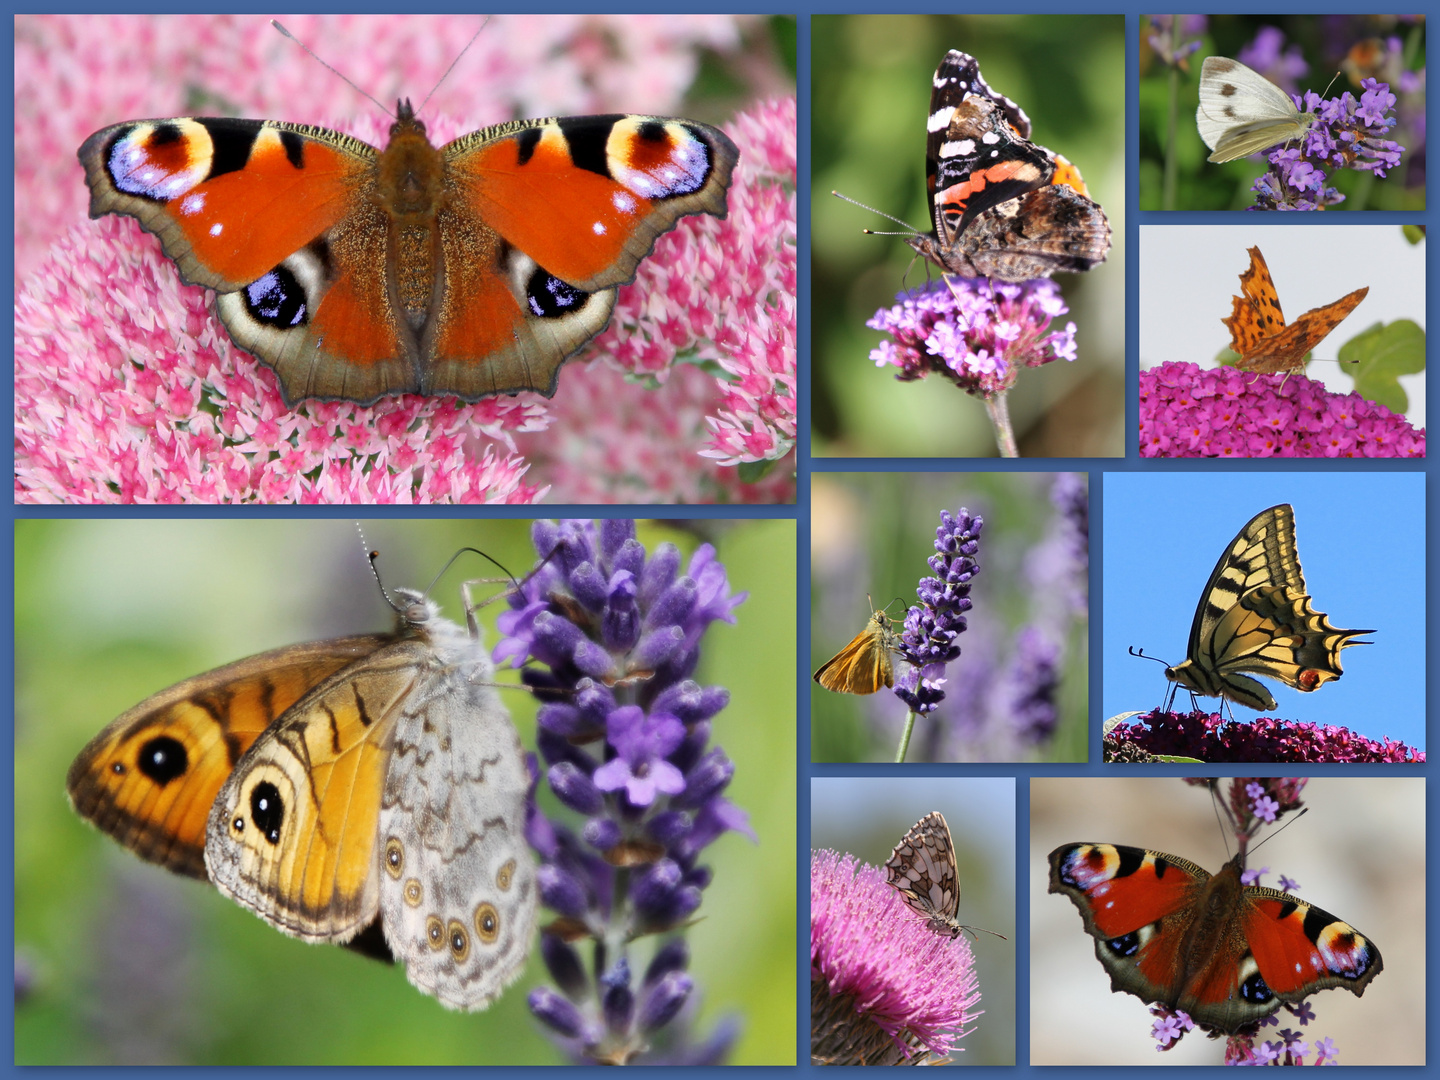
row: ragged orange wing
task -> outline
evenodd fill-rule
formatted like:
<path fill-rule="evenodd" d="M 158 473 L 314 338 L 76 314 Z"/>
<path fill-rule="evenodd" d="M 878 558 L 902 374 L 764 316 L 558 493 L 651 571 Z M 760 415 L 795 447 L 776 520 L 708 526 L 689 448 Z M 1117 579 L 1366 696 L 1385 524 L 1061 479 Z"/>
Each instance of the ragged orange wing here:
<path fill-rule="evenodd" d="M 1307 312 L 1290 325 L 1286 324 L 1276 290 L 1264 259 L 1258 247 L 1250 247 L 1250 267 L 1240 276 L 1242 296 L 1233 297 L 1232 316 L 1221 320 L 1231 331 L 1230 347 L 1240 358 L 1233 366 L 1240 370 L 1263 373 L 1276 373 L 1301 369 L 1306 355 L 1327 336 L 1368 295 L 1368 287 L 1357 290 L 1330 304 Z"/>

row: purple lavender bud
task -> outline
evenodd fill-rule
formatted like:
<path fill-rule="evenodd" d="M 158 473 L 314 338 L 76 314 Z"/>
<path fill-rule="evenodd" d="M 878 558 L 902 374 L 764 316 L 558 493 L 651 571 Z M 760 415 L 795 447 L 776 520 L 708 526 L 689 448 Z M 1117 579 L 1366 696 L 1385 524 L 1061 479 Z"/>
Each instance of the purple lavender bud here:
<path fill-rule="evenodd" d="M 600 680 L 617 673 L 613 656 L 599 643 L 582 638 L 576 645 L 573 657 L 573 663 L 580 673 L 593 679 Z"/>
<path fill-rule="evenodd" d="M 673 971 L 682 971 L 688 967 L 689 958 L 688 945 L 683 937 L 671 937 L 656 952 L 646 970 L 643 980 L 643 986 L 648 988 L 665 975 Z"/>
<path fill-rule="evenodd" d="M 628 963 L 622 956 L 609 972 L 601 977 L 602 993 L 602 1010 L 607 1028 L 611 1033 L 622 1037 L 629 1032 L 635 1014 L 635 998 L 630 986 L 630 975 Z"/>
<path fill-rule="evenodd" d="M 672 810 L 657 814 L 649 820 L 647 831 L 649 836 L 668 849 L 672 849 L 688 835 L 691 826 L 690 815 L 677 810 Z M 678 800 L 672 799 L 672 806 Z"/>
<path fill-rule="evenodd" d="M 599 523 L 599 546 L 602 563 L 613 571 L 616 567 L 621 554 L 627 547 L 638 548 L 643 562 L 643 549 L 636 541 L 635 522 L 630 519 L 602 519 Z"/>
<path fill-rule="evenodd" d="M 569 1038 L 580 1038 L 586 1027 L 583 1017 L 575 1005 L 546 986 L 533 989 L 528 996 L 528 1003 L 533 1016 L 560 1034 Z M 599 1040 L 592 1035 L 584 1041 L 591 1044 Z"/>
<path fill-rule="evenodd" d="M 668 543 L 659 545 L 647 564 L 641 577 L 640 600 L 642 608 L 653 607 L 656 598 L 669 589 L 677 576 L 681 562 L 681 554 L 675 545 Z"/>
<path fill-rule="evenodd" d="M 584 562 L 569 575 L 569 582 L 572 594 L 588 611 L 597 612 L 601 610 L 606 600 L 608 591 L 606 578 L 592 562 Z"/>
<path fill-rule="evenodd" d="M 633 648 L 640 635 L 641 620 L 638 605 L 635 600 L 636 584 L 633 575 L 627 572 L 618 572 L 612 577 L 608 604 L 602 617 L 601 628 L 602 639 L 607 649 L 616 653 L 624 653 Z"/>
<path fill-rule="evenodd" d="M 638 596 L 639 588 L 639 580 L 645 569 L 645 548 L 632 535 L 609 559 L 608 564 L 612 575 L 619 573 L 629 573 L 636 581 L 636 591 Z"/>
<path fill-rule="evenodd" d="M 584 969 L 577 951 L 557 935 L 542 932 L 540 945 L 542 958 L 551 977 L 567 996 L 576 1001 L 583 1001 L 588 995 L 589 988 Z"/>
<path fill-rule="evenodd" d="M 656 628 L 678 626 L 689 619 L 696 606 L 697 592 L 695 581 L 687 576 L 681 578 L 666 590 L 650 608 L 646 621 L 646 627 Z"/>
<path fill-rule="evenodd" d="M 684 645 L 684 634 L 680 627 L 672 625 L 666 625 L 644 635 L 634 650 L 634 662 L 642 670 L 657 670 L 678 654 Z"/>
<path fill-rule="evenodd" d="M 559 913 L 574 918 L 579 918 L 585 914 L 589 906 L 589 900 L 581 883 L 572 874 L 552 863 L 544 863 L 536 871 L 542 902 Z"/>
<path fill-rule="evenodd" d="M 555 795 L 563 804 L 579 813 L 590 815 L 598 813 L 603 807 L 603 797 L 589 775 L 573 762 L 565 761 L 551 766 L 546 775 L 547 781 Z"/>
<path fill-rule="evenodd" d="M 536 722 L 538 726 L 557 735 L 567 737 L 588 733 L 597 729 L 597 725 L 573 705 L 562 703 L 550 703 L 541 707 L 536 716 Z"/>
<path fill-rule="evenodd" d="M 733 777 L 734 764 L 719 747 L 715 747 L 692 769 L 686 775 L 686 790 L 671 799 L 671 805 L 680 808 L 691 808 L 699 806 L 724 789 Z"/>
<path fill-rule="evenodd" d="M 646 991 L 640 1007 L 639 1026 L 642 1032 L 651 1033 L 671 1022 L 687 1001 L 693 989 L 693 979 L 684 971 L 669 971 Z"/>
<path fill-rule="evenodd" d="M 575 650 L 584 639 L 581 630 L 565 618 L 548 611 L 538 614 L 533 624 L 534 653 L 540 661 L 554 667 L 562 666 L 571 661 Z"/>
<path fill-rule="evenodd" d="M 623 840 L 623 832 L 620 825 L 608 818 L 600 817 L 592 817 L 585 824 L 582 835 L 586 843 L 597 850 L 603 852 L 612 849 Z"/>

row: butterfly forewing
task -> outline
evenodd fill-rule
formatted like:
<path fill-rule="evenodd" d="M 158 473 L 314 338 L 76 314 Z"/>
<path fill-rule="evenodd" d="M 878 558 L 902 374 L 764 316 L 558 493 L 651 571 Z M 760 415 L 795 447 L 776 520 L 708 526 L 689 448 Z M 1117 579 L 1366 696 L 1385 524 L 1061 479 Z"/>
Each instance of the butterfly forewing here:
<path fill-rule="evenodd" d="M 1223 697 L 1259 711 L 1275 710 L 1275 699 L 1261 684 L 1241 672 L 1261 674 L 1308 692 L 1341 675 L 1339 652 L 1370 630 L 1343 630 L 1330 624 L 1326 615 L 1315 610 L 1307 592 L 1295 542 L 1293 509 L 1282 503 L 1256 514 L 1233 540 L 1215 566 L 1194 614 L 1186 660 L 1166 671 L 1167 677 L 1201 696 Z"/>
<path fill-rule="evenodd" d="M 927 919 L 931 929 L 954 938 L 961 932 L 957 920 L 959 890 L 953 846 L 947 823 L 940 813 L 933 812 L 918 821 L 894 849 L 886 865 L 888 883 L 897 889 L 908 906 Z"/>

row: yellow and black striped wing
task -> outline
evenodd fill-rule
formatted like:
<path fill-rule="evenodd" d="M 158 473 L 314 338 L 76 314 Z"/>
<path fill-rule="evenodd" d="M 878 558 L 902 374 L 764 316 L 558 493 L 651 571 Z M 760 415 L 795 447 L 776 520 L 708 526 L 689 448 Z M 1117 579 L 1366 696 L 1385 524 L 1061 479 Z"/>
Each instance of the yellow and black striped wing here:
<path fill-rule="evenodd" d="M 1283 503 L 1263 511 L 1250 520 L 1222 554 L 1202 594 L 1192 624 L 1186 661 L 1166 670 L 1167 677 L 1202 696 L 1223 697 L 1262 712 L 1276 709 L 1276 701 L 1262 684 L 1242 673 L 1260 674 L 1308 692 L 1341 675 L 1340 649 L 1360 642 L 1353 640 L 1373 631 L 1340 629 L 1332 625 L 1325 614 L 1315 609 L 1306 589 L 1296 547 L 1292 507 Z"/>

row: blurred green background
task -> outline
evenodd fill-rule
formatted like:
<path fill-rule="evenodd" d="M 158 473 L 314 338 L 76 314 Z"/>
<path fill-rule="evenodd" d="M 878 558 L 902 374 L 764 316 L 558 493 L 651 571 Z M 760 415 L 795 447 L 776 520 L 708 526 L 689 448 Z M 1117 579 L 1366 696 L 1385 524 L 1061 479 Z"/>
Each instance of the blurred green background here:
<path fill-rule="evenodd" d="M 811 147 L 813 450 L 816 456 L 995 456 L 995 441 L 981 402 L 933 376 L 917 383 L 898 383 L 890 367 L 878 370 L 868 355 L 883 336 L 864 324 L 878 309 L 892 305 L 898 292 L 925 284 L 927 271 L 901 237 L 867 236 L 861 230 L 900 227 L 830 195 L 832 189 L 927 231 L 931 225 L 925 192 L 925 141 L 933 72 L 951 47 L 976 55 L 989 86 L 1019 103 L 1033 121 L 1033 140 L 1065 156 L 1080 168 L 1091 196 L 1103 206 L 1112 226 L 1113 246 L 1107 262 L 1089 273 L 1056 275 L 1071 311 L 1059 320 L 1076 322 L 1079 359 L 1021 372 L 1008 400 L 1022 456 L 1119 456 L 1124 454 L 1124 203 L 1125 51 L 1123 17 L 1046 15 L 817 15 L 812 18 L 813 110 Z"/>
<path fill-rule="evenodd" d="M 527 1013 L 526 994 L 549 981 L 537 953 L 518 982 L 487 1013 L 456 1014 L 410 987 L 402 972 L 335 947 L 309 945 L 283 936 L 209 887 L 143 863 L 79 819 L 66 804 L 63 778 L 73 756 L 110 720 L 154 691 L 232 660 L 284 644 L 389 628 L 390 621 L 351 521 L 19 521 L 15 528 L 15 924 L 17 984 L 22 970 L 30 989 L 15 1005 L 16 1064 L 170 1063 L 275 1064 L 564 1063 Z M 760 843 L 729 833 L 705 852 L 715 876 L 688 937 L 698 998 L 694 1033 L 706 1037 L 721 1018 L 738 1014 L 743 1028 L 732 1062 L 793 1064 L 795 1053 L 795 727 L 793 686 L 795 525 L 787 521 L 697 522 L 694 529 L 642 521 L 638 537 L 651 553 L 664 540 L 692 553 L 702 532 L 714 541 L 735 592 L 750 590 L 734 624 L 712 624 L 697 681 L 729 687 L 732 703 L 714 720 L 713 739 L 737 763 L 728 798 L 747 812 Z M 521 576 L 534 562 L 527 521 L 375 521 L 362 524 L 387 586 L 425 587 L 456 549 L 477 546 Z M 463 622 L 459 585 L 465 578 L 497 576 L 493 567 L 474 556 L 463 558 L 433 590 L 447 617 Z M 535 702 L 520 691 L 503 693 L 524 745 L 533 749 Z M 491 645 L 500 602 L 480 612 Z M 631 968 L 648 963 L 651 942 L 635 945 Z M 499 680 L 519 681 L 508 667 Z"/>
<path fill-rule="evenodd" d="M 940 510 L 964 507 L 984 520 L 967 629 L 958 639 L 963 655 L 947 668 L 948 686 L 956 698 L 997 674 L 1011 653 L 1015 631 L 1036 618 L 1038 608 L 1058 599 L 1030 579 L 1027 560 L 1034 546 L 1045 538 L 1056 514 L 1049 498 L 1056 473 L 816 473 L 812 475 L 811 588 L 811 671 L 815 670 L 863 628 L 870 614 L 867 596 L 899 621 L 915 599 L 917 580 L 929 574 Z M 1053 737 L 1036 748 L 1014 746 L 1006 724 L 983 730 L 957 748 L 949 735 L 955 698 L 947 698 L 937 712 L 916 722 L 906 761 L 1085 761 L 1088 706 L 1088 619 L 1071 619 L 1066 623 L 1065 654 L 1057 700 L 1060 721 Z M 811 761 L 893 762 L 906 705 L 886 689 L 867 697 L 830 692 L 811 681 Z M 939 746 L 944 752 L 932 757 L 926 748 Z"/>
<path fill-rule="evenodd" d="M 1283 54 L 1297 44 L 1310 70 L 1285 91 L 1311 90 L 1326 98 L 1338 98 L 1345 90 L 1359 97 L 1361 76 L 1376 75 L 1400 98 L 1399 125 L 1386 137 L 1408 148 L 1398 168 L 1389 170 L 1385 179 L 1348 169 L 1331 171 L 1326 183 L 1347 196 L 1331 210 L 1423 210 L 1425 206 L 1425 109 L 1423 79 L 1425 64 L 1425 21 L 1400 22 L 1394 14 L 1270 15 L 1227 14 L 1206 16 L 1201 47 L 1187 58 L 1185 71 L 1175 72 L 1158 58 L 1147 40 L 1154 30 L 1147 16 L 1140 19 L 1138 106 L 1139 157 L 1138 172 L 1140 210 L 1245 210 L 1255 204 L 1251 184 L 1269 168 L 1264 154 L 1220 164 L 1211 163 L 1195 123 L 1203 58 L 1214 55 L 1238 59 L 1264 27 L 1276 28 L 1284 34 Z M 1357 69 L 1349 53 L 1358 47 L 1355 59 L 1371 54 L 1368 46 L 1393 36 L 1400 38 L 1406 70 L 1420 70 L 1422 89 L 1408 96 L 1388 73 Z M 1169 206 L 1164 197 L 1164 168 L 1174 96 L 1176 190 Z M 1180 25 L 1186 41 L 1197 36 L 1189 17 Z"/>

